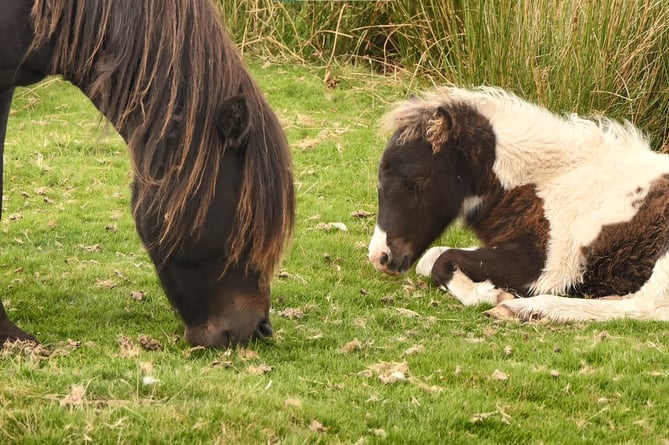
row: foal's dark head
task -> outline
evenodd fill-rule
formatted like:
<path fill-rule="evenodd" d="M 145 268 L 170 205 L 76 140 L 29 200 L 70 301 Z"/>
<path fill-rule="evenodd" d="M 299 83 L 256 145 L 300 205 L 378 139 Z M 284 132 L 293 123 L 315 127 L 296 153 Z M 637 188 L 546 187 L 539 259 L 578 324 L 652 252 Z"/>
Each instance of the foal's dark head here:
<path fill-rule="evenodd" d="M 467 198 L 474 198 L 481 194 L 490 178 L 494 157 L 495 137 L 489 122 L 473 108 L 462 103 L 432 105 L 417 99 L 411 99 L 386 116 L 385 120 L 395 131 L 385 149 L 378 170 L 378 212 L 377 223 L 369 248 L 369 259 L 377 270 L 393 275 L 405 272 L 453 220 L 467 208 Z"/>

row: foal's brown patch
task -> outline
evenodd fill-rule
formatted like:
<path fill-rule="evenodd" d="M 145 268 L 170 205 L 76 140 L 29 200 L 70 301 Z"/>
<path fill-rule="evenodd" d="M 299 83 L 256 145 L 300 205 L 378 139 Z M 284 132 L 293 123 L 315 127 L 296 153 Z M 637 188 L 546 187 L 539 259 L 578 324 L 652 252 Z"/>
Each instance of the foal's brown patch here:
<path fill-rule="evenodd" d="M 586 295 L 596 297 L 612 295 L 624 295 L 638 291 L 650 277 L 657 260 L 668 251 L 669 243 L 669 175 L 664 175 L 652 183 L 649 191 L 633 219 L 629 222 L 605 226 L 595 241 L 581 250 L 587 262 L 582 284 L 576 290 Z"/>
<path fill-rule="evenodd" d="M 475 229 L 479 238 L 487 246 L 495 246 L 511 241 L 531 240 L 542 253 L 545 259 L 549 235 L 550 225 L 544 214 L 544 201 L 537 196 L 534 184 L 528 184 L 506 191 L 498 184 L 494 191 L 484 196 L 483 211 L 478 218 L 474 217 L 469 222 Z M 476 219 L 486 220 L 487 224 L 477 224 Z"/>
<path fill-rule="evenodd" d="M 485 195 L 480 207 L 467 216 L 467 223 L 475 231 L 485 247 L 477 250 L 476 254 L 468 252 L 452 253 L 461 257 L 457 261 L 458 268 L 475 281 L 491 280 L 498 288 L 510 290 L 519 295 L 530 295 L 530 284 L 537 280 L 545 265 L 550 224 L 544 214 L 544 201 L 537 196 L 534 184 L 528 184 L 505 191 L 496 179 L 490 182 L 496 185 Z"/>

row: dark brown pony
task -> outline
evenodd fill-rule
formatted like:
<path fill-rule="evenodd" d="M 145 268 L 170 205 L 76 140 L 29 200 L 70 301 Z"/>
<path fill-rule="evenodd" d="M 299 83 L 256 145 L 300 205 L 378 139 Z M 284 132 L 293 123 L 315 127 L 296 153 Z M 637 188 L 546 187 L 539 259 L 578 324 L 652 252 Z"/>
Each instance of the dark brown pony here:
<path fill-rule="evenodd" d="M 168 297 L 186 324 L 186 339 L 193 345 L 224 346 L 271 334 L 269 280 L 294 225 L 294 196 L 289 152 L 285 136 L 275 116 L 240 59 L 234 45 L 219 20 L 219 12 L 210 0 L 0 0 L 0 53 L 0 134 L 3 146 L 7 117 L 14 87 L 33 83 L 48 75 L 59 74 L 82 90 L 128 143 L 134 169 L 133 208 L 137 229 L 153 261 Z M 31 337 L 12 324 L 0 311 L 0 340 Z"/>

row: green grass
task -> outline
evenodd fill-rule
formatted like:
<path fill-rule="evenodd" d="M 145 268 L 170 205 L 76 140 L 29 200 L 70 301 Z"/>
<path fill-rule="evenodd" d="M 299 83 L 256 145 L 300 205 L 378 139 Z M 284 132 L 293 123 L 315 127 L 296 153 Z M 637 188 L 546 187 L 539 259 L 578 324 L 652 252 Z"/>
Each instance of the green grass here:
<path fill-rule="evenodd" d="M 344 443 L 348 444 L 403 443 L 665 443 L 669 436 L 669 362 L 666 324 L 625 321 L 604 324 L 564 325 L 500 322 L 484 317 L 483 307 L 465 308 L 412 273 L 400 279 L 377 274 L 365 257 L 375 218 L 353 218 L 352 211 L 376 211 L 376 166 L 385 142 L 376 133 L 376 121 L 392 102 L 406 96 L 408 81 L 397 82 L 357 69 L 334 68 L 340 86 L 333 90 L 323 88 L 324 69 L 255 63 L 252 70 L 286 128 L 293 150 L 298 206 L 297 231 L 273 286 L 274 340 L 225 351 L 190 350 L 181 337 L 183 327 L 172 311 L 136 235 L 129 210 L 130 167 L 124 143 L 110 130 L 99 129 L 99 116 L 87 100 L 71 86 L 55 79 L 17 92 L 7 138 L 4 211 L 0 255 L 0 289 L 12 319 L 43 341 L 51 355 L 13 349 L 0 350 L 0 443 Z M 442 235 L 444 245 L 471 245 L 472 236 L 456 228 Z M 384 364 L 405 374 L 407 380 L 384 383 Z M 150 352 L 139 345 L 142 334 L 161 342 L 162 349 Z M 321 223 L 344 222 L 348 231 L 324 230 Z M 130 293 L 141 290 L 146 296 L 140 301 L 132 300 Z M 160 380 L 153 384 L 143 384 L 146 376 Z"/>

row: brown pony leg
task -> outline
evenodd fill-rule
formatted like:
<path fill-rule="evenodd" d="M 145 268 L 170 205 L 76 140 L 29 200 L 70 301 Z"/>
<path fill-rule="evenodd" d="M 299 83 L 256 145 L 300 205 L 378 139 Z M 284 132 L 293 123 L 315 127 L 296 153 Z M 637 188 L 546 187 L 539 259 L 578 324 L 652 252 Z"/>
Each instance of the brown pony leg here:
<path fill-rule="evenodd" d="M 2 201 L 2 192 L 3 184 L 2 180 L 3 174 L 3 162 L 4 144 L 6 132 L 6 126 L 13 94 L 13 88 L 7 91 L 0 92 L 0 204 Z M 0 300 L 0 349 L 6 340 L 27 340 L 37 342 L 34 337 L 18 328 L 14 323 L 10 321 L 6 314 L 4 307 Z M 1 214 L 1 204 L 0 206 L 0 216 Z"/>
<path fill-rule="evenodd" d="M 7 125 L 11 104 L 13 98 L 14 88 L 4 91 L 0 91 L 0 217 L 2 214 L 2 204 L 4 171 L 4 147 Z"/>
<path fill-rule="evenodd" d="M 6 341 L 14 341 L 18 340 L 38 342 L 34 337 L 17 327 L 7 316 L 4 307 L 0 301 L 0 349 Z"/>

